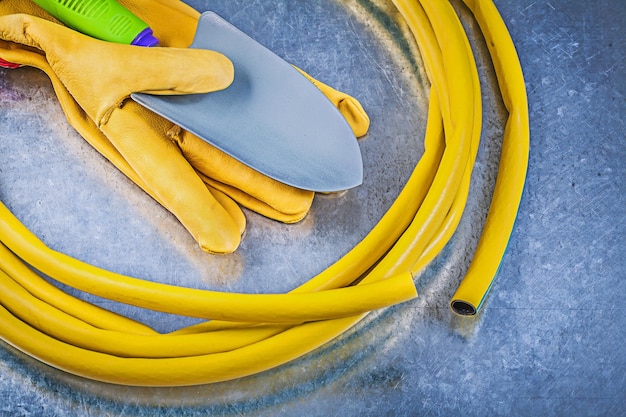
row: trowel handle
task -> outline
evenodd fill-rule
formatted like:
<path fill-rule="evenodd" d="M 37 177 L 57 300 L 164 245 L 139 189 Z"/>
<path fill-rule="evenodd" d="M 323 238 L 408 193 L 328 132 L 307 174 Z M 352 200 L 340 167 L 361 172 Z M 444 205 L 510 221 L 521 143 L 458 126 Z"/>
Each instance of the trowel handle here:
<path fill-rule="evenodd" d="M 158 42 L 148 25 L 115 0 L 32 0 L 37 4 L 60 21 L 72 28 L 92 37 L 112 42 L 142 46 L 157 46 Z"/>

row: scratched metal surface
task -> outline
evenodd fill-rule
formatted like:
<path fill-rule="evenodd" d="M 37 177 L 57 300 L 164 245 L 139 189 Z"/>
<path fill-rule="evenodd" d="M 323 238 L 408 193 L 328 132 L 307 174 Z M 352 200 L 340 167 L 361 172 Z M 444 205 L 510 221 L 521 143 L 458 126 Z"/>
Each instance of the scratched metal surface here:
<path fill-rule="evenodd" d="M 548 2 L 496 0 L 518 48 L 528 87 L 532 137 L 528 180 L 516 228 L 493 291 L 481 315 L 463 320 L 453 316 L 446 305 L 470 258 L 482 222 L 495 173 L 503 113 L 479 33 L 463 8 L 459 7 L 477 51 L 485 92 L 485 129 L 466 214 L 453 241 L 417 281 L 420 299 L 374 314 L 345 335 L 309 355 L 277 369 L 240 380 L 200 387 L 163 389 L 118 387 L 73 377 L 41 364 L 0 343 L 0 416 L 187 416 L 206 415 L 409 416 L 470 415 L 621 416 L 626 412 L 626 321 L 620 307 L 626 294 L 625 215 L 626 148 L 624 118 L 626 114 L 625 48 L 623 41 L 626 13 L 619 0 L 593 2 L 559 0 Z M 283 226 L 247 212 L 249 228 L 241 249 L 236 254 L 217 258 L 202 253 L 177 222 L 114 169 L 68 127 L 45 78 L 35 70 L 0 70 L 0 198 L 26 225 L 56 249 L 116 271 L 169 283 L 208 288 L 264 292 L 288 290 L 338 258 L 367 232 L 394 199 L 421 152 L 427 90 L 420 59 L 385 1 L 191 1 L 198 10 L 213 9 L 290 61 L 315 76 L 360 98 L 372 118 L 372 130 L 362 141 L 366 183 L 340 197 L 317 197 L 311 214 L 301 225 Z M 165 331 L 189 323 L 166 316 L 106 304 Z"/>

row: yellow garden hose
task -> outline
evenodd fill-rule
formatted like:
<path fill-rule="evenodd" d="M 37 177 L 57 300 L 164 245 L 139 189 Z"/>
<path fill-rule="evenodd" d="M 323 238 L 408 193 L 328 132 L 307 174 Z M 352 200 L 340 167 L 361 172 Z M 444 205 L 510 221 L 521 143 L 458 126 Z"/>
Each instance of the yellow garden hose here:
<path fill-rule="evenodd" d="M 201 318 L 234 321 L 254 321 L 282 323 L 310 321 L 348 316 L 405 301 L 416 296 L 412 278 L 407 272 L 385 281 L 366 285 L 353 286 L 317 292 L 282 294 L 238 294 L 192 289 L 161 284 L 120 275 L 82 262 L 48 248 L 17 221 L 4 206 L 0 206 L 0 238 L 7 247 L 31 266 L 63 283 L 98 296 L 149 309 L 175 314 Z M 350 303 L 342 303 L 346 299 L 355 300 Z"/>
<path fill-rule="evenodd" d="M 481 93 L 476 66 L 469 43 L 454 9 L 447 1 L 394 0 L 415 38 L 423 56 L 431 87 L 427 126 L 424 140 L 425 152 L 396 200 L 368 235 L 336 263 L 287 294 L 236 294 L 182 288 L 115 274 L 52 250 L 29 231 L 0 203 L 0 338 L 20 350 L 56 368 L 88 378 L 119 384 L 147 386 L 180 386 L 223 381 L 257 373 L 285 363 L 327 343 L 361 320 L 371 310 L 405 301 L 416 295 L 413 279 L 445 246 L 459 223 L 469 191 L 471 175 L 481 131 Z M 458 314 L 475 314 L 480 308 L 496 274 L 514 224 L 525 179 L 529 143 L 528 114 L 523 77 L 515 49 L 504 23 L 490 0 L 465 0 L 485 35 L 509 117 L 504 134 L 498 178 L 484 231 L 467 275 L 450 304 Z M 174 314 L 204 318 L 211 320 L 161 335 L 145 325 L 73 297 L 42 279 L 32 268 L 77 289 L 120 302 Z"/>
<path fill-rule="evenodd" d="M 474 13 L 485 37 L 493 62 L 504 103 L 509 113 L 505 128 L 500 160 L 500 165 L 490 208 L 483 232 L 473 259 L 465 277 L 451 301 L 451 307 L 456 313 L 469 315 L 476 314 L 484 301 L 498 270 L 516 219 L 527 171 L 529 148 L 529 119 L 527 98 L 522 69 L 510 35 L 495 6 L 491 1 L 471 0 L 464 0 Z"/>

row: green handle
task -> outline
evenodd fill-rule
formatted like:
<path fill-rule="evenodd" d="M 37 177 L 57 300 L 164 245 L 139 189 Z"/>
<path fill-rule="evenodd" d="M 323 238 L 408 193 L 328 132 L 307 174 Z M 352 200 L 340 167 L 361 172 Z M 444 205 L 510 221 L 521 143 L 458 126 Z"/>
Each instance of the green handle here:
<path fill-rule="evenodd" d="M 32 0 L 38 5 L 65 24 L 74 29 L 90 36 L 106 41 L 127 44 L 134 44 L 146 46 L 155 46 L 153 45 L 144 45 L 136 39 L 147 31 L 152 34 L 147 24 L 121 5 L 115 0 Z"/>

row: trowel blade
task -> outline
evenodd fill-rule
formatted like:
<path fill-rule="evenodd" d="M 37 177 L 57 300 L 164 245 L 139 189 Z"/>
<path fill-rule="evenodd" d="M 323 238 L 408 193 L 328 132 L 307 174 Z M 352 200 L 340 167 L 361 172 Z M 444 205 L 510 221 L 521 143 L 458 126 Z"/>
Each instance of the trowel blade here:
<path fill-rule="evenodd" d="M 362 184 L 363 169 L 360 149 L 351 128 L 333 104 L 310 82 L 291 65 L 213 12 L 205 12 L 201 16 L 192 48 L 215 50 L 227 56 L 234 63 L 235 75 L 233 83 L 225 90 L 211 93 L 174 96 L 132 94 L 134 100 L 213 145 L 241 162 L 266 175 L 286 184 L 302 189 L 323 192 L 331 192 L 349 189 Z"/>

